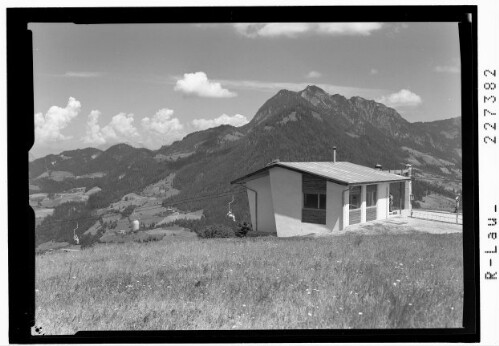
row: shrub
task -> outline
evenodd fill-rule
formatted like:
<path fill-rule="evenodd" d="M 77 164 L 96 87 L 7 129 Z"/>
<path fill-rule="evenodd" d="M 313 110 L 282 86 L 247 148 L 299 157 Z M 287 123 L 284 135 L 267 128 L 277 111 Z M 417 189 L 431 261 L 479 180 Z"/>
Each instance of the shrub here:
<path fill-rule="evenodd" d="M 130 205 L 126 207 L 121 213 L 123 217 L 127 217 L 131 215 L 135 209 L 135 207 L 134 205 Z"/>
<path fill-rule="evenodd" d="M 239 224 L 237 230 L 235 231 L 235 235 L 238 237 L 245 237 L 252 229 L 251 224 L 247 223 L 248 222 L 244 222 Z"/>
<path fill-rule="evenodd" d="M 228 226 L 219 224 L 217 225 L 211 225 L 203 228 L 196 232 L 200 238 L 229 238 L 234 237 L 237 235 L 236 234 L 232 228 Z"/>
<path fill-rule="evenodd" d="M 199 233 L 202 229 L 206 227 L 206 222 L 204 218 L 200 219 L 202 220 L 192 220 L 182 219 L 176 220 L 166 224 L 162 224 L 162 227 L 167 227 L 176 226 L 183 227 L 183 228 L 195 233 L 199 234 Z"/>
<path fill-rule="evenodd" d="M 91 247 L 97 243 L 102 235 L 102 234 L 103 233 L 98 231 L 95 235 L 89 234 L 84 234 L 79 237 L 79 243 L 81 247 L 81 249 L 83 249 Z"/>
<path fill-rule="evenodd" d="M 152 235 L 145 232 L 142 232 L 142 233 L 134 235 L 130 238 L 134 240 L 133 241 L 141 243 L 146 242 L 158 241 L 163 239 L 164 238 L 164 234 L 158 234 Z"/>
<path fill-rule="evenodd" d="M 141 232 L 137 233 L 130 233 L 122 235 L 120 234 L 107 234 L 100 238 L 100 243 L 128 243 L 133 242 L 144 243 L 156 241 L 159 241 L 163 239 L 165 235 L 163 234 L 156 234 L 152 235 L 145 232 Z"/>
<path fill-rule="evenodd" d="M 276 236 L 276 234 L 270 233 L 269 232 L 255 231 L 251 230 L 253 231 L 249 231 L 246 235 L 246 237 L 261 237 L 272 236 Z"/>

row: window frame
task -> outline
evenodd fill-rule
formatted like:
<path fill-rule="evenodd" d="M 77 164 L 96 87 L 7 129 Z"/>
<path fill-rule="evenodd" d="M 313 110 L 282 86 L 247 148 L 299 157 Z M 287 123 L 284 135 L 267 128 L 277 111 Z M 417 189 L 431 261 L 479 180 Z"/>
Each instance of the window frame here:
<path fill-rule="evenodd" d="M 302 207 L 303 209 L 312 210 L 324 210 L 324 212 L 327 208 L 327 195 L 326 193 L 314 192 L 303 192 L 303 200 Z M 306 198 L 305 195 L 313 195 L 317 196 L 317 207 L 313 208 L 314 207 L 307 207 L 305 206 L 305 202 Z M 325 205 L 322 209 L 321 202 L 321 195 L 323 195 L 325 200 Z"/>
<path fill-rule="evenodd" d="M 362 196 L 362 187 L 361 185 L 357 185 L 349 188 L 349 211 L 361 209 L 362 207 L 362 200 L 361 202 Z M 352 208 L 351 197 L 352 199 L 352 190 L 358 188 L 359 190 L 359 192 L 358 197 L 359 195 L 358 204 L 359 202 L 358 207 L 354 208 Z"/>
<path fill-rule="evenodd" d="M 366 208 L 372 207 L 376 207 L 377 205 L 377 184 L 372 184 L 370 185 L 366 185 Z M 373 186 L 374 188 L 373 194 L 375 198 L 373 200 L 374 204 L 370 205 L 369 204 L 369 190 L 370 186 L 372 190 Z"/>

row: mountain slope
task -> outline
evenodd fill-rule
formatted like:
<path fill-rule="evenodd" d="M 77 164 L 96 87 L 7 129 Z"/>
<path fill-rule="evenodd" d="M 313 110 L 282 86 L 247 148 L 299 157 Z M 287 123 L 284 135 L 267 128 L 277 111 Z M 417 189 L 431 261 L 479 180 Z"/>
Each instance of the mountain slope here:
<path fill-rule="evenodd" d="M 175 173 L 173 186 L 181 192 L 165 201 L 166 206 L 177 203 L 184 209 L 204 209 L 207 220 L 213 222 L 224 219 L 231 196 L 234 191 L 235 201 L 232 205 L 238 219 L 249 219 L 246 197 L 241 188 L 230 186 L 230 181 L 262 167 L 273 159 L 285 161 L 332 161 L 332 147 L 337 146 L 339 161 L 347 161 L 371 167 L 379 163 L 386 169 L 402 169 L 406 163 L 412 163 L 421 180 L 460 182 L 461 156 L 461 137 L 460 118 L 424 123 L 410 123 L 393 109 L 374 101 L 356 97 L 348 99 L 338 94 L 332 95 L 315 86 L 309 86 L 304 90 L 297 92 L 282 90 L 263 104 L 249 123 L 241 127 L 225 125 L 190 134 L 181 140 L 155 151 L 135 148 L 125 144 L 116 145 L 104 151 L 92 148 L 64 152 L 59 155 L 50 155 L 30 163 L 30 183 L 38 185 L 42 192 L 61 191 L 70 187 L 84 186 L 88 188 L 98 186 L 103 190 L 91 198 L 90 203 L 95 203 L 94 207 L 102 207 L 121 198 L 124 194 L 141 191 L 144 187 Z M 39 179 L 43 173 L 58 171 L 62 181 L 55 181 L 49 174 Z M 414 189 L 420 194 L 433 188 L 429 182 L 424 188 Z M 443 187 L 434 187 L 441 193 L 446 193 Z M 203 200 L 199 196 L 209 196 Z"/>

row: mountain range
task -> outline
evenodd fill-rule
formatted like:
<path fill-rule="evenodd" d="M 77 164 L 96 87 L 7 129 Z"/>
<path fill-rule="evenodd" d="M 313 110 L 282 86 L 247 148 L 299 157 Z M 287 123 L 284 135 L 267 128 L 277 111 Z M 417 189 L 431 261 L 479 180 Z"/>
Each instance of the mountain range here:
<path fill-rule="evenodd" d="M 421 198 L 422 190 L 451 195 L 452 191 L 447 186 L 460 186 L 462 161 L 461 152 L 461 117 L 429 122 L 410 123 L 394 109 L 377 102 L 359 97 L 346 98 L 338 94 L 331 95 L 316 86 L 309 86 L 300 92 L 281 90 L 261 106 L 249 123 L 241 127 L 225 125 L 189 134 L 181 140 L 155 150 L 136 148 L 126 144 L 115 145 L 104 151 L 94 148 L 78 149 L 36 159 L 29 163 L 30 192 L 60 192 L 76 187 L 91 188 L 97 186 L 103 189 L 89 200 L 93 208 L 102 208 L 131 192 L 136 192 L 174 173 L 173 187 L 181 192 L 168 199 L 165 204 L 177 204 L 186 209 L 203 208 L 207 219 L 215 221 L 224 217 L 230 196 L 199 200 L 198 196 L 215 196 L 235 192 L 234 212 L 239 219 L 248 219 L 248 209 L 246 197 L 238 187 L 230 186 L 230 181 L 259 168 L 275 159 L 283 161 L 332 161 L 333 155 L 332 147 L 337 146 L 337 159 L 372 167 L 379 163 L 386 169 L 401 169 L 408 163 L 412 164 L 416 175 L 415 188 L 416 200 Z"/>

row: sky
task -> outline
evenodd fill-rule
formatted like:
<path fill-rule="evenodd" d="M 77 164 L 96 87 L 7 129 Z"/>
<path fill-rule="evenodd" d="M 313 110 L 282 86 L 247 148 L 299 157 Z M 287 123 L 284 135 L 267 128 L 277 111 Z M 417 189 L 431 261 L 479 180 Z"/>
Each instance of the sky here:
<path fill-rule="evenodd" d="M 120 142 L 155 149 L 181 139 L 189 133 L 224 124 L 242 126 L 251 120 L 261 105 L 281 89 L 299 91 L 310 85 L 317 85 L 332 94 L 341 94 L 348 98 L 358 96 L 378 101 L 394 108 L 409 122 L 430 121 L 460 116 L 460 62 L 458 28 L 457 23 L 294 23 L 182 24 L 120 24 L 80 25 L 65 23 L 30 23 L 29 28 L 33 33 L 35 146 L 30 151 L 34 157 L 85 147 L 105 148 Z"/>

